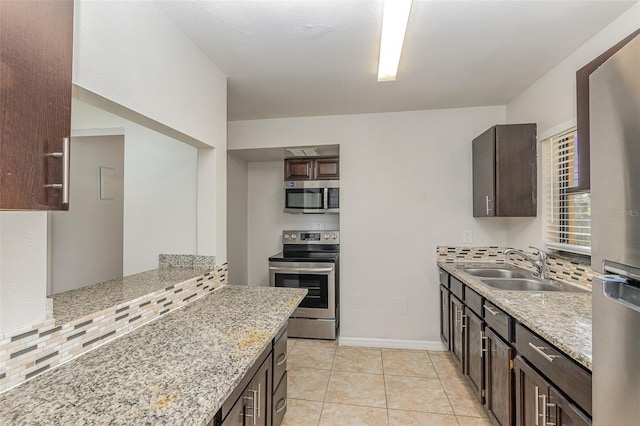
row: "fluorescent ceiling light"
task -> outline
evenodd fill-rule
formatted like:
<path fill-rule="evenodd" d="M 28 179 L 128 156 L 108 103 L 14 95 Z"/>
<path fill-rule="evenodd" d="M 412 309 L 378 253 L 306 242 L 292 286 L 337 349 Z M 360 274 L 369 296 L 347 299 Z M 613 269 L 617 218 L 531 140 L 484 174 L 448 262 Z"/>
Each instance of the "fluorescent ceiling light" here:
<path fill-rule="evenodd" d="M 395 81 L 405 35 L 412 0 L 385 0 L 384 6 L 378 74 L 378 81 Z"/>

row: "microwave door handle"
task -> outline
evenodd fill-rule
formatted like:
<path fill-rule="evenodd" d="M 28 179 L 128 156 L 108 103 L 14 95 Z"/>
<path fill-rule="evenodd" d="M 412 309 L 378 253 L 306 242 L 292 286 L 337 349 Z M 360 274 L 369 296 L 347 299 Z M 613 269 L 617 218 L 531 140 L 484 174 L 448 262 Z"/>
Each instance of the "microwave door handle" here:
<path fill-rule="evenodd" d="M 275 267 L 271 266 L 269 269 L 276 272 L 291 273 L 303 273 L 301 272 L 310 273 L 329 273 L 334 271 L 334 268 L 295 268 Z"/>

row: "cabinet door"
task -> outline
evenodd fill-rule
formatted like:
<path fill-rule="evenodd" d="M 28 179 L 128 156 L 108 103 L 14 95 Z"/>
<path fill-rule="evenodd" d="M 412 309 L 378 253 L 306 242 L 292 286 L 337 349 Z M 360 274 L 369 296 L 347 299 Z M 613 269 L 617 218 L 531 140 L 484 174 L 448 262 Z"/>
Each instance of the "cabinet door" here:
<path fill-rule="evenodd" d="M 221 425 L 224 426 L 245 426 L 245 416 L 247 412 L 247 407 L 245 395 L 241 395 L 238 399 Z"/>
<path fill-rule="evenodd" d="M 505 426 L 513 424 L 514 401 L 513 388 L 514 378 L 513 380 L 512 365 L 514 353 L 514 349 L 506 343 L 495 333 L 490 328 L 486 327 L 485 332 L 484 362 L 485 368 L 485 407 L 494 423 Z"/>
<path fill-rule="evenodd" d="M 284 180 L 310 180 L 314 179 L 314 161 L 311 159 L 284 159 Z"/>
<path fill-rule="evenodd" d="M 450 325 L 451 332 L 450 341 L 450 351 L 453 356 L 454 360 L 459 366 L 462 372 L 464 367 L 463 361 L 464 359 L 463 342 L 464 306 L 455 296 L 451 295 L 450 300 L 450 314 L 451 312 Z"/>
<path fill-rule="evenodd" d="M 450 348 L 450 310 L 449 306 L 450 302 L 450 293 L 448 289 L 441 285 L 440 288 L 440 331 L 441 339 L 447 350 L 451 349 Z"/>
<path fill-rule="evenodd" d="M 543 425 L 548 401 L 548 390 L 550 386 L 548 382 L 527 363 L 521 356 L 516 356 L 515 361 L 516 389 L 516 424 L 519 426 Z"/>
<path fill-rule="evenodd" d="M 339 158 L 320 158 L 315 160 L 315 179 L 322 180 L 335 180 L 339 179 Z"/>
<path fill-rule="evenodd" d="M 2 67 L 0 83 L 0 174 L 0 209 L 37 210 L 68 210 L 68 204 L 62 204 L 61 189 L 45 188 L 49 184 L 61 184 L 63 180 L 62 159 L 44 155 L 48 153 L 62 152 L 63 139 L 70 136 L 72 46 L 73 42 L 73 0 L 54 1 L 37 0 L 33 1 L 0 1 L 0 63 Z"/>
<path fill-rule="evenodd" d="M 271 426 L 271 421 L 272 408 L 271 404 L 273 388 L 272 387 L 272 372 L 271 368 L 272 362 L 272 355 L 270 355 L 263 363 L 248 386 L 246 391 L 248 404 L 247 413 L 245 414 L 246 424 L 256 426 Z"/>
<path fill-rule="evenodd" d="M 496 162 L 495 139 L 496 128 L 494 126 L 475 138 L 472 143 L 473 171 L 473 217 L 488 217 L 495 216 L 495 168 Z"/>
<path fill-rule="evenodd" d="M 532 124 L 496 125 L 496 151 L 495 215 L 513 217 L 536 217 L 537 189 L 536 125 Z"/>
<path fill-rule="evenodd" d="M 553 387 L 549 391 L 549 405 L 547 409 L 547 413 L 548 417 L 547 422 L 548 425 L 554 424 L 557 426 L 590 426 L 592 423 L 588 416 L 563 396 Z"/>
<path fill-rule="evenodd" d="M 484 327 L 483 321 L 467 307 L 465 310 L 466 314 L 465 323 L 465 348 L 464 361 L 465 367 L 464 369 L 465 375 L 478 400 L 483 404 L 483 394 L 482 396 L 484 374 L 483 367 L 483 353 L 482 349 L 483 345 Z"/>

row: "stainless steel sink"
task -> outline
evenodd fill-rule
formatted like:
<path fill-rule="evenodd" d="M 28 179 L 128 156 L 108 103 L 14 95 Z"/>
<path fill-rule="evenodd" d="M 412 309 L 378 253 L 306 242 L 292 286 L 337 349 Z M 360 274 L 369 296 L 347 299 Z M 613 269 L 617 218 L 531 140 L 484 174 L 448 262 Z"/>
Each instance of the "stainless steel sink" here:
<path fill-rule="evenodd" d="M 475 277 L 496 278 L 526 278 L 526 275 L 520 272 L 509 269 L 501 268 L 467 268 L 463 271 Z"/>
<path fill-rule="evenodd" d="M 480 280 L 485 284 L 490 287 L 494 288 L 498 290 L 513 291 L 546 292 L 558 291 L 561 292 L 568 292 L 587 293 L 588 291 L 575 286 L 566 284 L 559 282 L 549 282 L 537 279 L 529 278 L 492 278 L 494 279 L 487 278 Z"/>

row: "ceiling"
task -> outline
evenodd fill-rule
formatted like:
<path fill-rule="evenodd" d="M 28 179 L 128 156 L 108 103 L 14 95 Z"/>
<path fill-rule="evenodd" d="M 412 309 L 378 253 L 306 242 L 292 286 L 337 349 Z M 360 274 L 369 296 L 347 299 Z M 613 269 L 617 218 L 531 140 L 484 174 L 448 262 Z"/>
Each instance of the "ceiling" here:
<path fill-rule="evenodd" d="M 235 120 L 416 110 L 506 104 L 638 1 L 609 0 L 589 1 L 522 1 L 514 0 L 480 1 L 450 0 L 446 1 L 414 0 L 396 82 L 377 83 L 377 66 L 383 5 L 382 0 L 256 0 L 196 1 L 158 0 L 158 4 L 170 17 L 211 59 L 228 76 L 228 120 Z"/>

